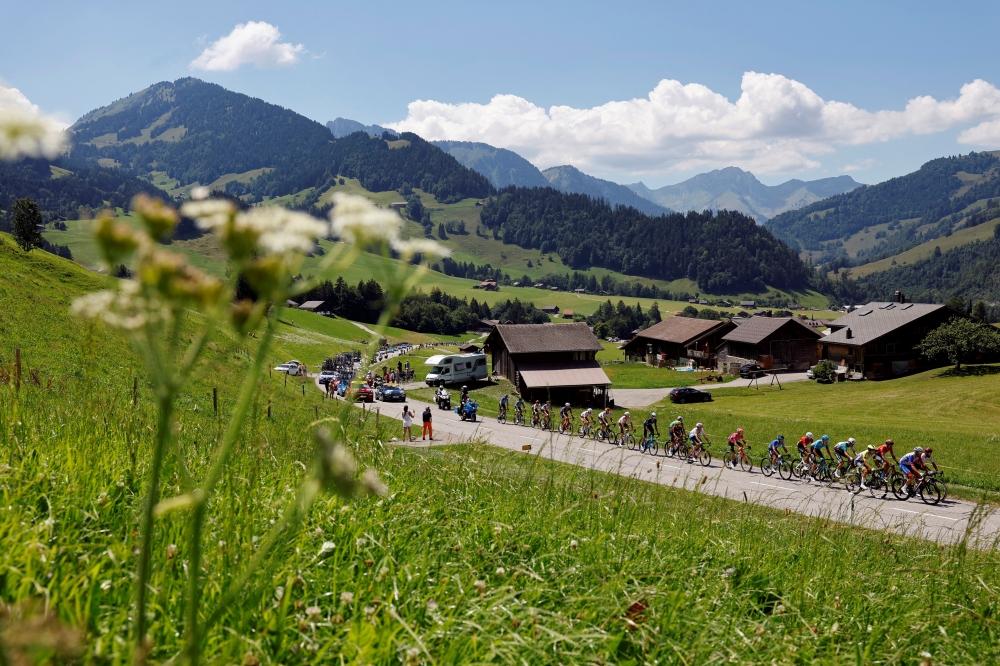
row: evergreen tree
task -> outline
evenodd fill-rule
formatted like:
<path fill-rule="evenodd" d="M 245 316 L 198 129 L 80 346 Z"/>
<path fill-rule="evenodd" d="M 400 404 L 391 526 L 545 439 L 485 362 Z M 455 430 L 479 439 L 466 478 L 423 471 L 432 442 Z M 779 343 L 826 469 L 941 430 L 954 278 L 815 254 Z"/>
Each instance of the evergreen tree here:
<path fill-rule="evenodd" d="M 42 216 L 34 200 L 30 198 L 20 198 L 15 201 L 12 207 L 13 218 L 12 223 L 12 233 L 19 247 L 25 252 L 29 252 L 35 248 L 41 248 L 43 244 L 43 239 L 39 230 L 43 223 Z"/>

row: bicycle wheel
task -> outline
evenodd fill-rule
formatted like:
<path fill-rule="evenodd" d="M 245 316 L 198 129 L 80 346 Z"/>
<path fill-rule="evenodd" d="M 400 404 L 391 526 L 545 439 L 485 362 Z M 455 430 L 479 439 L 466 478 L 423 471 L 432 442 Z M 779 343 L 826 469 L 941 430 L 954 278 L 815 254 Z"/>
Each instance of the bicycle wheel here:
<path fill-rule="evenodd" d="M 760 470 L 764 475 L 768 477 L 772 476 L 775 471 L 775 468 L 772 462 L 770 457 L 765 455 L 761 459 L 759 464 Z"/>
<path fill-rule="evenodd" d="M 723 461 L 724 467 L 728 468 L 733 466 L 735 455 L 732 451 L 726 451 L 723 456 Z"/>
<path fill-rule="evenodd" d="M 778 466 L 779 477 L 786 481 L 791 479 L 793 475 L 793 468 L 791 463 L 787 461 L 782 461 Z"/>
<path fill-rule="evenodd" d="M 934 479 L 928 479 L 920 489 L 919 494 L 923 502 L 930 505 L 937 505 L 944 497 L 944 491 L 938 481 Z"/>
<path fill-rule="evenodd" d="M 867 484 L 869 492 L 872 498 L 877 499 L 884 499 L 888 492 L 889 488 L 884 476 L 881 474 L 873 474 L 869 474 L 869 478 Z"/>
<path fill-rule="evenodd" d="M 506 424 L 506 413 L 500 413 L 502 414 L 498 415 L 497 422 L 502 424 Z"/>
<path fill-rule="evenodd" d="M 627 446 L 629 450 L 636 450 L 636 441 L 634 437 L 630 433 L 626 433 L 623 443 Z"/>
<path fill-rule="evenodd" d="M 910 496 L 908 491 L 903 489 L 905 482 L 905 478 L 901 475 L 894 475 L 890 483 L 890 489 L 897 500 L 904 501 L 908 500 Z"/>
<path fill-rule="evenodd" d="M 846 474 L 842 477 L 846 484 L 847 491 L 853 494 L 857 494 L 861 489 L 861 472 L 855 469 Z"/>
<path fill-rule="evenodd" d="M 739 464 L 742 471 L 752 473 L 753 469 L 753 463 L 751 458 L 747 455 L 742 455 L 744 456 L 740 456 Z"/>
<path fill-rule="evenodd" d="M 710 452 L 706 450 L 702 450 L 698 458 L 699 463 L 704 467 L 710 466 L 712 460 L 712 456 Z"/>

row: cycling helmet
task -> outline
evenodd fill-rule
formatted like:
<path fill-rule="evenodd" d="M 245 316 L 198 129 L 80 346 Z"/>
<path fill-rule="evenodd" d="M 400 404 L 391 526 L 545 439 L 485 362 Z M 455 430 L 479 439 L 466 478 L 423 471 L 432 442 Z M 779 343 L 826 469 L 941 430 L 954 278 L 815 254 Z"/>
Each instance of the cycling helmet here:
<path fill-rule="evenodd" d="M 678 416 L 677 419 L 677 421 L 682 423 L 683 422 L 683 418 L 682 416 Z"/>
<path fill-rule="evenodd" d="M 743 428 L 737 428 L 737 429 L 736 433 L 743 436 L 744 432 Z"/>
<path fill-rule="evenodd" d="M 867 450 L 870 451 L 875 451 L 876 449 L 876 447 L 875 446 L 870 444 L 870 445 L 867 446 Z"/>
<path fill-rule="evenodd" d="M 624 412 L 624 416 L 630 416 L 630 412 L 629 411 L 625 411 L 627 412 Z"/>
<path fill-rule="evenodd" d="M 696 424 L 696 428 L 702 428 L 703 426 L 703 424 L 699 422 L 699 423 Z"/>
<path fill-rule="evenodd" d="M 856 440 L 852 437 L 851 437 L 847 440 L 849 444 L 853 446 L 855 443 L 856 445 Z"/>
<path fill-rule="evenodd" d="M 784 436 L 780 434 L 777 436 L 777 440 L 780 441 L 784 441 Z"/>
<path fill-rule="evenodd" d="M 468 390 L 468 389 L 467 385 L 463 385 L 462 388 L 463 391 Z"/>
<path fill-rule="evenodd" d="M 651 418 L 656 418 L 656 413 L 654 412 L 651 413 Z"/>
<path fill-rule="evenodd" d="M 605 412 L 611 412 L 611 408 L 609 407 L 605 407 Z"/>
<path fill-rule="evenodd" d="M 824 434 L 821 438 L 821 440 L 825 443 L 829 442 L 830 438 L 829 436 Z"/>
<path fill-rule="evenodd" d="M 927 447 L 924 449 L 924 453 L 929 454 L 933 453 L 932 452 L 932 447 Z"/>
<path fill-rule="evenodd" d="M 920 454 L 924 452 L 924 451 L 923 447 L 918 446 L 914 448 L 913 452 L 916 454 Z"/>
<path fill-rule="evenodd" d="M 566 403 L 565 404 L 566 407 L 570 407 L 570 403 L 568 402 Z"/>
<path fill-rule="evenodd" d="M 889 446 L 891 448 L 894 444 L 893 440 L 892 439 L 889 439 L 885 440 L 885 445 Z"/>
<path fill-rule="evenodd" d="M 814 439 L 814 436 L 812 432 L 807 432 L 805 436 L 809 439 Z"/>

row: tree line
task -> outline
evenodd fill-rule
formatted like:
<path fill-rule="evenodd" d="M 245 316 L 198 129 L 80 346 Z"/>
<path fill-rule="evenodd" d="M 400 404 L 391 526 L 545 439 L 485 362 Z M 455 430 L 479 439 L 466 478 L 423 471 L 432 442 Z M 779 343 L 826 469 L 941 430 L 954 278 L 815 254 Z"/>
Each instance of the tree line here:
<path fill-rule="evenodd" d="M 630 275 L 669 280 L 688 278 L 697 282 L 702 291 L 708 293 L 761 292 L 769 285 L 781 288 L 802 288 L 810 279 L 810 272 L 795 252 L 748 216 L 732 211 L 675 213 L 652 218 L 630 207 L 613 207 L 603 200 L 595 200 L 585 195 L 564 193 L 550 188 L 506 188 L 486 202 L 481 214 L 482 224 L 498 233 L 502 242 L 559 254 L 565 264 L 574 269 L 583 269 L 595 266 Z"/>

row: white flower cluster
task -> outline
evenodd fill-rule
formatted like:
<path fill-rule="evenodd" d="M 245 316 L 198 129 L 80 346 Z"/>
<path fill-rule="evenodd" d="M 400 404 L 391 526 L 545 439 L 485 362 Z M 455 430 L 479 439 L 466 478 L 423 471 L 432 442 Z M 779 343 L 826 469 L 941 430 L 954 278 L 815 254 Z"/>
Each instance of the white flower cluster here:
<path fill-rule="evenodd" d="M 435 241 L 428 239 L 401 240 L 399 236 L 402 224 L 402 218 L 395 212 L 378 208 L 371 201 L 364 197 L 342 193 L 335 193 L 333 197 L 334 207 L 331 215 L 334 235 L 345 241 L 359 245 L 367 245 L 385 243 L 405 258 L 410 258 L 418 254 L 426 256 L 439 257 L 448 256 L 449 250 Z"/>
<path fill-rule="evenodd" d="M 24 157 L 41 157 L 54 158 L 60 154 L 66 145 L 66 136 L 56 122 L 39 114 L 16 108 L 0 109 L 0 159 L 12 160 Z"/>
<path fill-rule="evenodd" d="M 314 250 L 316 241 L 330 234 L 330 224 L 300 212 L 290 211 L 280 206 L 256 207 L 244 213 L 236 213 L 232 204 L 225 199 L 187 201 L 181 208 L 182 214 L 195 219 L 199 228 L 216 232 L 226 237 L 244 238 L 253 242 L 258 250 L 266 254 L 281 254 L 287 252 L 297 252 L 308 254 Z"/>
<path fill-rule="evenodd" d="M 122 280 L 118 291 L 104 290 L 88 294 L 77 299 L 72 304 L 71 310 L 74 314 L 83 318 L 102 321 L 112 328 L 129 331 L 137 330 L 155 319 L 170 319 L 169 309 L 158 306 L 155 302 L 139 297 L 140 285 L 133 280 Z"/>

